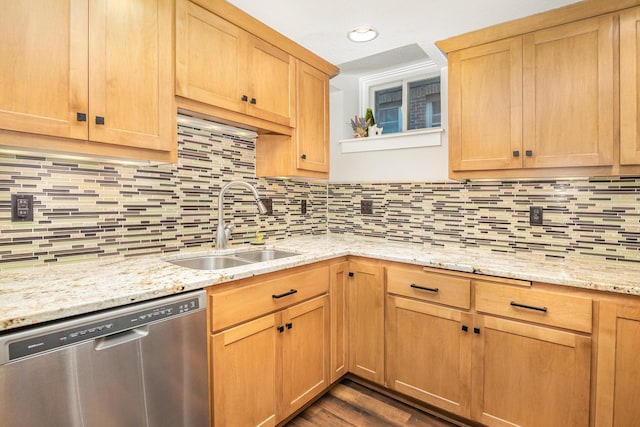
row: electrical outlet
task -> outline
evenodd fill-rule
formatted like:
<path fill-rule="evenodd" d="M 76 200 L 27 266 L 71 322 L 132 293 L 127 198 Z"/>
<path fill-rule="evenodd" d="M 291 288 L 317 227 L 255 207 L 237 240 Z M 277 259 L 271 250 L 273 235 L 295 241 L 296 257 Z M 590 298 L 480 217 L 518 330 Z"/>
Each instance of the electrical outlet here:
<path fill-rule="evenodd" d="M 303 215 L 307 214 L 307 202 L 304 198 L 302 201 L 301 199 L 301 214 Z"/>
<path fill-rule="evenodd" d="M 362 200 L 361 203 L 361 214 L 373 214 L 373 201 L 371 200 Z"/>
<path fill-rule="evenodd" d="M 33 207 L 33 195 L 11 194 L 11 222 L 26 222 L 33 221 L 34 208 Z"/>
<path fill-rule="evenodd" d="M 267 210 L 266 215 L 272 216 L 273 214 L 272 198 L 262 198 L 259 200 L 261 200 Z"/>
<path fill-rule="evenodd" d="M 530 209 L 529 215 L 529 219 L 530 225 L 543 225 L 543 208 L 538 206 L 531 206 Z"/>

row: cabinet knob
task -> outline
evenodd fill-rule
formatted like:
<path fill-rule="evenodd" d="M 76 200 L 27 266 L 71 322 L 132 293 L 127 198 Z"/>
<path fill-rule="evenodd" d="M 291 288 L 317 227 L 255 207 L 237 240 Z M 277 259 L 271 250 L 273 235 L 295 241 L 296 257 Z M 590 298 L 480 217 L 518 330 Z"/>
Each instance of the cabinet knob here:
<path fill-rule="evenodd" d="M 478 328 L 474 327 L 473 330 L 474 333 L 479 335 L 480 333 L 480 328 Z"/>
<path fill-rule="evenodd" d="M 244 95 L 242 95 L 241 100 L 241 101 L 246 102 L 248 101 L 248 96 Z"/>
<path fill-rule="evenodd" d="M 306 160 L 307 157 L 306 154 L 302 154 L 300 157 L 301 159 Z"/>
<path fill-rule="evenodd" d="M 468 330 L 468 326 L 466 325 L 462 325 L 461 330 L 465 332 L 469 331 Z"/>
<path fill-rule="evenodd" d="M 77 113 L 77 121 L 82 122 L 86 122 L 87 118 L 87 117 L 86 113 L 78 112 Z"/>
<path fill-rule="evenodd" d="M 350 272 L 348 273 L 349 277 L 354 277 L 354 273 L 352 272 Z"/>
<path fill-rule="evenodd" d="M 255 105 L 257 102 L 256 98 L 251 98 L 250 103 Z"/>
<path fill-rule="evenodd" d="M 527 157 L 531 157 L 533 155 L 532 150 L 527 150 L 526 149 L 525 154 Z"/>
<path fill-rule="evenodd" d="M 96 125 L 103 125 L 105 124 L 105 120 L 103 116 L 97 116 L 96 115 L 95 120 Z"/>
<path fill-rule="evenodd" d="M 293 324 L 290 322 L 289 322 L 285 324 L 286 328 L 288 329 L 292 329 Z"/>
<path fill-rule="evenodd" d="M 520 153 L 519 150 L 514 150 L 513 153 L 513 157 L 519 157 Z"/>
<path fill-rule="evenodd" d="M 284 326 L 280 325 L 282 326 L 278 326 L 277 328 L 278 332 L 283 333 L 284 331 Z"/>

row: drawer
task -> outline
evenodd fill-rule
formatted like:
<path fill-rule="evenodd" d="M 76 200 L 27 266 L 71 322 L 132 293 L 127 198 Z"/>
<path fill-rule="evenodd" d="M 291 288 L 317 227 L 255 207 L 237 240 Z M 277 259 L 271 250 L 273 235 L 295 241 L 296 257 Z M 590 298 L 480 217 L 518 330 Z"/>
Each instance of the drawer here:
<path fill-rule="evenodd" d="M 429 271 L 424 271 L 423 267 L 415 266 L 390 266 L 387 270 L 387 292 L 394 294 L 461 308 L 466 309 L 470 309 L 470 279 L 465 277 L 442 273 L 437 273 Z"/>
<path fill-rule="evenodd" d="M 526 289 L 480 281 L 474 281 L 475 285 L 476 311 L 513 318 L 572 330 L 591 333 L 592 329 L 592 298 L 571 295 L 567 293 L 538 290 L 532 288 Z"/>
<path fill-rule="evenodd" d="M 238 287 L 216 293 L 212 291 L 209 296 L 209 302 L 211 317 L 211 332 L 217 331 L 287 307 L 291 305 L 329 292 L 329 266 L 323 266 L 293 273 L 262 281 L 250 285 L 242 286 L 241 281 Z"/>

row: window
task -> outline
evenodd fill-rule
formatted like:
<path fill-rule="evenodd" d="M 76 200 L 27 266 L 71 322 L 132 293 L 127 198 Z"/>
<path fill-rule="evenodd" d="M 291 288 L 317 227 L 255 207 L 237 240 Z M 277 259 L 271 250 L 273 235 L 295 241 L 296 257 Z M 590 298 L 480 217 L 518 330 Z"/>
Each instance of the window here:
<path fill-rule="evenodd" d="M 432 63 L 424 63 L 417 65 L 380 74 L 361 78 L 361 110 L 372 107 L 377 126 L 383 128 L 383 134 L 397 133 L 432 128 L 441 127 L 440 70 Z"/>

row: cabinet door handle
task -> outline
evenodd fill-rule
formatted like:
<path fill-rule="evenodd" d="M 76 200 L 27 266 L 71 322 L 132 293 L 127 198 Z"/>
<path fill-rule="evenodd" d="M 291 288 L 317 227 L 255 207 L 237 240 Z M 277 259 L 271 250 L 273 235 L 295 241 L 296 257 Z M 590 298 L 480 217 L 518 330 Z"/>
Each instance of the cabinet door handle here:
<path fill-rule="evenodd" d="M 439 292 L 439 288 L 432 288 L 420 286 L 415 284 L 411 284 L 410 287 L 413 288 L 426 291 L 437 293 Z"/>
<path fill-rule="evenodd" d="M 293 324 L 290 322 L 289 322 L 285 324 L 286 328 L 288 329 L 292 329 Z"/>
<path fill-rule="evenodd" d="M 531 157 L 533 155 L 532 150 L 527 150 L 526 149 L 525 154 L 527 157 Z"/>
<path fill-rule="evenodd" d="M 248 96 L 244 95 L 242 95 L 241 100 L 241 101 L 246 102 L 248 101 Z"/>
<path fill-rule="evenodd" d="M 250 103 L 255 105 L 256 103 L 257 105 L 257 101 L 256 98 L 251 98 Z"/>
<path fill-rule="evenodd" d="M 281 326 L 277 326 L 277 328 L 278 332 L 283 333 L 284 331 L 284 326 L 280 325 Z"/>
<path fill-rule="evenodd" d="M 474 334 L 478 334 L 479 336 L 480 332 L 480 328 L 474 327 L 473 330 Z"/>
<path fill-rule="evenodd" d="M 514 301 L 511 301 L 510 304 L 512 306 L 526 309 L 538 311 L 547 313 L 548 309 L 547 307 L 540 307 L 522 304 L 518 303 Z"/>
<path fill-rule="evenodd" d="M 105 120 L 103 116 L 97 116 L 96 115 L 95 120 L 96 125 L 103 125 L 105 124 Z"/>
<path fill-rule="evenodd" d="M 297 290 L 295 289 L 291 289 L 290 291 L 280 294 L 273 294 L 272 297 L 273 299 L 277 299 L 281 298 L 297 293 Z"/>
<path fill-rule="evenodd" d="M 468 326 L 466 325 L 462 325 L 461 330 L 464 332 L 468 332 Z"/>
<path fill-rule="evenodd" d="M 86 113 L 78 112 L 77 113 L 77 121 L 81 122 L 85 122 L 87 120 L 87 116 Z"/>
<path fill-rule="evenodd" d="M 354 275 L 354 272 L 349 272 L 348 275 L 350 277 L 354 277 L 355 273 Z"/>
<path fill-rule="evenodd" d="M 301 159 L 306 160 L 307 157 L 306 154 L 302 154 L 300 157 Z"/>
<path fill-rule="evenodd" d="M 519 157 L 520 155 L 520 154 L 519 150 L 514 150 L 513 153 L 513 157 Z"/>

